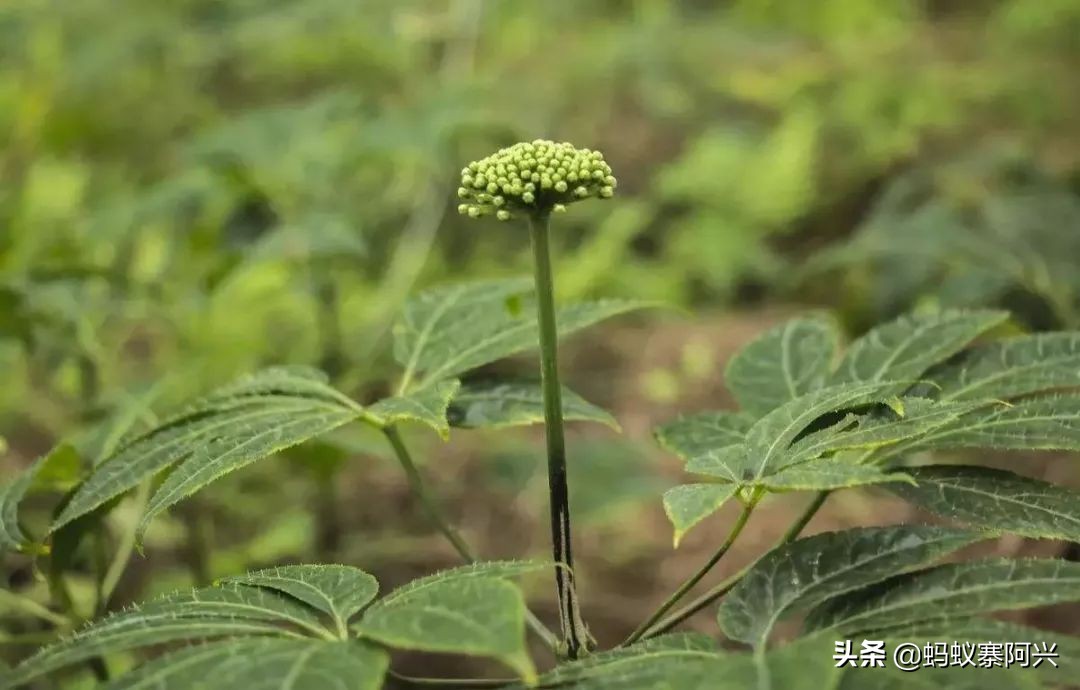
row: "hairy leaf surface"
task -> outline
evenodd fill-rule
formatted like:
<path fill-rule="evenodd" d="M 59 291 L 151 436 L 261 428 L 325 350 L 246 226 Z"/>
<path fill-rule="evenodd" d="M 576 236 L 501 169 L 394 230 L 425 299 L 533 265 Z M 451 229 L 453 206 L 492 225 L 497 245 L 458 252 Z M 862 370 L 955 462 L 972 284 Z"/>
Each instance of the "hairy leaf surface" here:
<path fill-rule="evenodd" d="M 1080 395 L 1042 397 L 1026 400 L 1011 404 L 990 404 L 946 424 L 909 444 L 904 444 L 904 450 L 943 448 L 993 448 L 1007 450 L 1080 450 Z"/>
<path fill-rule="evenodd" d="M 330 616 L 340 631 L 345 631 L 348 621 L 373 600 L 378 591 L 378 582 L 370 575 L 354 567 L 342 565 L 294 565 L 265 569 L 234 577 L 227 578 L 224 582 L 269 588 L 288 595 Z"/>
<path fill-rule="evenodd" d="M 898 526 L 875 528 L 861 528 L 821 534 L 798 540 L 774 550 L 760 560 L 724 599 L 719 612 L 719 622 L 725 634 L 734 639 L 759 646 L 764 644 L 777 622 L 799 611 L 808 609 L 832 597 L 856 590 L 894 575 L 920 566 L 980 539 L 980 535 L 968 531 L 928 526 Z"/>
<path fill-rule="evenodd" d="M 1001 470 L 975 466 L 927 466 L 907 469 L 915 480 L 915 484 L 890 487 L 891 491 L 919 506 L 943 516 L 991 530 L 1009 532 L 1035 538 L 1080 540 L 1080 492 Z"/>
<path fill-rule="evenodd" d="M 829 373 L 839 337 L 832 323 L 822 318 L 797 318 L 769 330 L 742 348 L 729 362 L 725 372 L 726 385 L 743 409 L 758 417 L 782 404 L 822 387 Z"/>
<path fill-rule="evenodd" d="M 906 315 L 871 330 L 851 344 L 838 366 L 832 379 L 833 383 L 916 379 L 930 368 L 957 353 L 981 334 L 1008 319 L 1007 312 L 993 311 L 945 311 L 940 313 Z"/>
<path fill-rule="evenodd" d="M 1080 386 L 1080 333 L 1072 332 L 1038 334 L 1007 338 L 973 347 L 954 362 L 944 365 L 933 373 L 932 380 L 941 387 L 941 398 L 954 400 L 995 399 L 1006 399 L 1054 388 L 1066 388 Z"/>
<path fill-rule="evenodd" d="M 829 630 L 841 634 L 864 633 L 937 618 L 947 619 L 964 617 L 999 610 L 1026 608 L 1080 600 L 1080 564 L 1053 559 L 995 560 L 948 564 L 900 576 L 826 602 L 808 616 L 807 629 L 813 631 Z"/>
<path fill-rule="evenodd" d="M 218 688 L 232 688 L 247 690 L 378 690 L 390 662 L 387 653 L 358 641 L 333 641 L 309 639 L 255 638 L 207 643 L 168 653 L 102 686 L 102 690 L 212 690 Z"/>
<path fill-rule="evenodd" d="M 370 607 L 355 628 L 362 636 L 394 647 L 435 652 L 470 654 L 495 658 L 510 666 L 528 682 L 535 678 L 535 670 L 527 652 L 525 637 L 525 603 L 519 588 L 504 579 L 542 567 L 540 563 L 514 562 L 477 563 L 416 580 L 393 591 Z"/>
<path fill-rule="evenodd" d="M 542 390 L 539 383 L 529 381 L 467 383 L 455 395 L 450 405 L 448 416 L 451 425 L 464 428 L 499 428 L 544 423 L 544 411 Z M 606 411 L 588 401 L 564 386 L 562 390 L 562 406 L 564 419 L 568 421 L 585 421 L 601 423 L 615 429 L 619 428 L 615 419 Z"/>
<path fill-rule="evenodd" d="M 366 415 L 380 425 L 385 426 L 405 421 L 411 421 L 425 424 L 434 430 L 445 439 L 449 435 L 448 410 L 452 400 L 460 388 L 460 382 L 454 378 L 449 380 L 436 382 L 421 389 L 400 395 L 386 398 L 375 403 L 366 409 Z"/>
<path fill-rule="evenodd" d="M 902 482 L 912 482 L 911 478 L 905 471 L 890 471 L 874 465 L 859 464 L 848 460 L 837 458 L 821 458 L 810 461 L 785 467 L 776 472 L 765 477 L 758 483 L 772 491 L 791 491 L 828 490 L 885 483 Z"/>
<path fill-rule="evenodd" d="M 655 434 L 658 441 L 664 448 L 686 460 L 731 446 L 741 444 L 754 421 L 753 417 L 742 413 L 719 411 L 700 413 L 684 416 L 657 428 Z"/>
<path fill-rule="evenodd" d="M 539 341 L 530 279 L 477 282 L 442 288 L 423 293 L 407 303 L 401 319 L 394 329 L 394 356 L 405 367 L 404 386 L 405 392 L 457 375 L 502 358 L 538 347 Z M 556 315 L 559 334 L 566 335 L 605 319 L 645 306 L 642 302 L 619 300 L 603 300 L 561 307 Z"/>

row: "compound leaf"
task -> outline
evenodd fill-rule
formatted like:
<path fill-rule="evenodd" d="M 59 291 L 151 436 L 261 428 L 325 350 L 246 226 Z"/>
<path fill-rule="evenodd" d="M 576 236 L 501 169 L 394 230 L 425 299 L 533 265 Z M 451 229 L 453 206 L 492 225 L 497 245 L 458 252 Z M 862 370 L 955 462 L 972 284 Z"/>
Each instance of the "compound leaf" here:
<path fill-rule="evenodd" d="M 949 310 L 939 313 L 906 315 L 871 330 L 850 345 L 832 378 L 833 383 L 916 379 L 934 365 L 947 359 L 961 350 L 982 333 L 1004 322 L 1009 317 L 1005 311 L 963 311 Z"/>
<path fill-rule="evenodd" d="M 830 322 L 821 318 L 799 318 L 770 329 L 741 349 L 729 362 L 725 371 L 725 380 L 728 388 L 739 403 L 741 408 L 757 416 L 763 415 L 782 404 L 821 387 L 828 376 L 837 346 L 838 336 L 836 330 Z"/>
<path fill-rule="evenodd" d="M 1009 532 L 1029 537 L 1080 541 L 1080 493 L 1069 489 L 1001 470 L 974 466 L 927 466 L 907 469 L 915 480 L 915 484 L 892 487 L 893 492 L 921 507 L 943 516 L 990 530 Z"/>
<path fill-rule="evenodd" d="M 840 634 L 866 633 L 937 618 L 954 619 L 999 610 L 1026 608 L 1080 600 L 1080 564 L 1060 560 L 1046 559 L 1013 560 L 995 559 L 982 561 L 947 564 L 899 576 L 828 601 L 810 613 L 805 627 L 811 631 L 834 631 Z"/>
<path fill-rule="evenodd" d="M 485 382 L 467 383 L 454 396 L 448 412 L 450 425 L 463 428 L 499 428 L 544 423 L 544 411 L 542 390 L 539 383 L 528 381 L 503 382 Z M 567 388 L 562 387 L 562 406 L 564 419 L 570 421 L 585 421 L 601 423 L 617 430 L 619 425 L 610 414 Z"/>
<path fill-rule="evenodd" d="M 725 598 L 719 612 L 719 622 L 725 634 L 734 639 L 762 647 L 777 622 L 799 611 L 808 609 L 832 597 L 853 591 L 938 558 L 980 539 L 980 535 L 968 531 L 928 526 L 896 526 L 875 528 L 861 528 L 821 534 L 798 540 L 774 550 L 759 560 Z"/>

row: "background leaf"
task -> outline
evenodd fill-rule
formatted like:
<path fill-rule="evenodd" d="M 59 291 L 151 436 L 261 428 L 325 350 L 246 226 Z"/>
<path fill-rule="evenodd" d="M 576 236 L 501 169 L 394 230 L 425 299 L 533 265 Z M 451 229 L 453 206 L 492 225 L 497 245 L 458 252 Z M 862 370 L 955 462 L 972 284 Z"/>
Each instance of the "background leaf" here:
<path fill-rule="evenodd" d="M 705 412 L 683 416 L 656 429 L 655 434 L 657 441 L 665 448 L 685 460 L 727 447 L 740 444 L 745 440 L 746 433 L 753 424 L 754 420 L 750 415 L 734 412 L 721 411 L 717 412 Z"/>

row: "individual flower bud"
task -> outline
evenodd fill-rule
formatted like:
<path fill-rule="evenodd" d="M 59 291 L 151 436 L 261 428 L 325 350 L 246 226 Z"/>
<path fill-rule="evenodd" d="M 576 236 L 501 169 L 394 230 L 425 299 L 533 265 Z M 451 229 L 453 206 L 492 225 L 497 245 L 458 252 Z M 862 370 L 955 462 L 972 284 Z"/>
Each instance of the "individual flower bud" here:
<path fill-rule="evenodd" d="M 553 204 L 552 210 L 557 213 L 562 213 L 566 211 L 566 206 L 563 204 Z"/>
<path fill-rule="evenodd" d="M 529 191 L 525 191 L 521 196 L 523 202 L 527 204 L 531 204 L 534 202 L 535 198 L 534 194 Z"/>
<path fill-rule="evenodd" d="M 511 219 L 512 215 L 510 212 L 504 209 L 499 209 L 496 214 L 497 219 L 501 221 L 507 221 Z"/>
<path fill-rule="evenodd" d="M 492 200 L 492 204 L 497 207 L 501 207 L 501 206 L 505 205 L 506 201 L 505 197 L 501 196 L 495 196 Z"/>
<path fill-rule="evenodd" d="M 579 186 L 574 189 L 574 193 L 576 197 L 583 198 L 587 197 L 589 193 L 587 188 L 583 186 Z"/>
<path fill-rule="evenodd" d="M 458 213 L 462 215 L 467 214 L 470 208 L 470 204 L 460 204 L 457 208 Z"/>
<path fill-rule="evenodd" d="M 555 190 L 560 193 L 564 193 L 567 191 L 568 187 L 567 183 L 560 179 L 554 185 Z"/>
<path fill-rule="evenodd" d="M 469 198 L 471 194 L 470 190 L 464 187 L 459 187 L 457 190 L 457 196 L 463 199 Z"/>
<path fill-rule="evenodd" d="M 603 198 L 611 198 L 614 194 L 614 189 L 610 186 L 604 186 L 600 188 L 599 194 Z"/>
<path fill-rule="evenodd" d="M 475 206 L 470 206 L 468 209 L 468 215 L 472 218 L 477 218 L 481 215 L 479 207 Z"/>

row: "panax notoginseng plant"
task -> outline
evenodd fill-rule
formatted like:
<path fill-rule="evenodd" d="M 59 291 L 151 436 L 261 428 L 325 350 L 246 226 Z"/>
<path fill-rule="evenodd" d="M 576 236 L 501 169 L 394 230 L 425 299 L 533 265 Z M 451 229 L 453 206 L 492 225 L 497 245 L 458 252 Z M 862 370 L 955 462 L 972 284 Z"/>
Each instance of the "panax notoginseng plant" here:
<path fill-rule="evenodd" d="M 962 549 L 1009 534 L 1033 539 L 1080 540 L 1080 496 L 1072 490 L 1011 472 L 964 463 L 966 449 L 1080 451 L 1080 332 L 1005 335 L 1007 314 L 996 311 L 918 312 L 881 325 L 844 347 L 831 321 L 821 316 L 799 317 L 764 333 L 730 360 L 724 379 L 740 408 L 683 415 L 656 430 L 659 445 L 683 459 L 694 480 L 667 491 L 662 500 L 678 540 L 730 501 L 740 513 L 716 544 L 715 553 L 620 644 L 598 652 L 592 646 L 574 585 L 563 420 L 607 422 L 611 417 L 559 383 L 557 337 L 644 305 L 619 299 L 555 306 L 548 231 L 551 214 L 576 200 L 612 196 L 616 182 L 601 154 L 544 140 L 507 148 L 462 170 L 462 214 L 528 222 L 535 261 L 535 279 L 479 282 L 423 292 L 407 304 L 394 332 L 394 354 L 402 369 L 394 395 L 363 406 L 308 368 L 270 368 L 227 385 L 146 428 L 131 428 L 130 415 L 109 421 L 109 440 L 94 453 L 64 443 L 0 490 L 0 548 L 40 559 L 53 599 L 41 602 L 25 592 L 5 592 L 4 599 L 56 631 L 57 639 L 0 676 L 0 688 L 18 688 L 92 671 L 109 690 L 219 688 L 318 690 L 438 685 L 464 687 L 553 687 L 592 690 L 675 688 L 683 690 L 1060 687 L 1079 678 L 1080 639 L 990 617 L 990 612 L 1080 601 L 1080 564 L 1054 559 L 960 557 Z M 141 507 L 141 518 L 97 583 L 94 611 L 107 612 L 118 572 L 154 517 L 234 470 L 351 423 L 383 433 L 422 509 L 467 564 L 401 585 L 380 597 L 376 579 L 351 565 L 287 565 L 228 577 L 209 587 L 175 593 L 105 615 L 87 616 L 65 596 L 65 578 L 80 547 L 102 530 L 102 517 L 124 500 Z M 542 423 L 546 426 L 554 562 L 479 561 L 442 510 L 411 455 L 402 425 L 425 425 L 445 438 L 452 429 Z M 799 536 L 832 493 L 851 489 L 888 492 L 943 518 L 935 524 L 894 524 Z M 705 583 L 732 545 L 751 528 L 759 504 L 809 492 L 806 508 L 771 549 L 726 579 Z M 390 666 L 393 649 L 491 658 L 514 677 L 486 679 L 407 678 Z M 517 577 L 554 566 L 561 619 L 560 637 L 528 611 Z M 913 644 L 933 657 L 939 644 L 970 666 L 901 672 L 888 656 L 881 668 L 869 663 L 871 650 Z M 469 372 L 506 356 L 540 349 L 540 381 L 461 382 Z M 711 610 L 724 636 L 676 631 L 680 624 Z M 57 497 L 46 527 L 29 531 L 31 512 L 47 496 Z M 527 650 L 527 629 L 554 652 L 540 670 Z M 120 659 L 143 649 L 144 662 L 119 675 Z M 994 661 L 1007 642 L 1013 656 Z"/>

